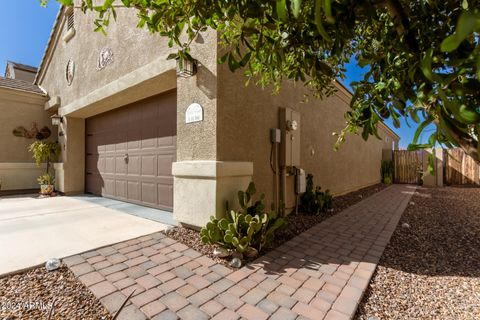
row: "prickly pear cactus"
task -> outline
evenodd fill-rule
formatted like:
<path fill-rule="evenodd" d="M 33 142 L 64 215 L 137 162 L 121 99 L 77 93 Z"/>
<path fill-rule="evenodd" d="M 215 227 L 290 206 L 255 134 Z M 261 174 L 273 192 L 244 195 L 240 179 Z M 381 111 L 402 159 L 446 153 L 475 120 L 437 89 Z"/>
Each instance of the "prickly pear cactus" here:
<path fill-rule="evenodd" d="M 206 226 L 201 229 L 200 234 L 201 239 L 203 243 L 208 244 L 216 244 L 220 242 L 222 240 L 223 236 L 223 231 L 218 227 L 219 222 L 216 218 L 212 216 Z"/>

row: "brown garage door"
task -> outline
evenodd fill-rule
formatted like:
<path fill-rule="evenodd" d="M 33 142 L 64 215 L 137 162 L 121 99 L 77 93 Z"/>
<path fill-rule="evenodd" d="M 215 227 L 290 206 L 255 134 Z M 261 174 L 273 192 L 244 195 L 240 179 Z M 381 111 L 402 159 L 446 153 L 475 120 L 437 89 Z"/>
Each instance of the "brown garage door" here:
<path fill-rule="evenodd" d="M 146 99 L 87 119 L 86 124 L 86 192 L 94 194 L 171 211 L 173 207 L 173 178 L 171 174 L 171 168 L 176 156 L 176 91 Z"/>

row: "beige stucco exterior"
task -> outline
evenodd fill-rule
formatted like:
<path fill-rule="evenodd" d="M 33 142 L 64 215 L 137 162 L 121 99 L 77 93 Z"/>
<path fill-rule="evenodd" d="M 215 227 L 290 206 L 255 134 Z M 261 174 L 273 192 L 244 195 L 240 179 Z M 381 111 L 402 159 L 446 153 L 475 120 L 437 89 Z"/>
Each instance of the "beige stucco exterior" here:
<path fill-rule="evenodd" d="M 67 31 L 62 8 L 35 82 L 48 93 L 48 99 L 42 102 L 42 107 L 49 112 L 56 112 L 63 117 L 59 138 L 62 149 L 61 161 L 55 165 L 58 190 L 67 193 L 80 193 L 85 191 L 85 122 L 88 118 L 173 89 L 177 90 L 177 114 L 176 161 L 173 165 L 174 187 L 174 217 L 185 224 L 201 227 L 211 215 L 223 215 L 226 201 L 233 205 L 238 189 L 244 189 L 253 178 L 259 191 L 266 193 L 267 204 L 274 200 L 279 183 L 270 167 L 270 128 L 280 128 L 279 108 L 290 108 L 300 113 L 301 122 L 299 167 L 314 175 L 316 183 L 338 195 L 380 182 L 380 162 L 394 145 L 398 144 L 398 137 L 386 126 L 379 124 L 380 140 L 372 136 L 366 143 L 357 135 L 350 135 L 337 153 L 332 150 L 337 137 L 331 134 L 339 131 L 345 126 L 344 113 L 348 109 L 351 94 L 339 83 L 335 95 L 323 100 L 311 99 L 307 102 L 303 102 L 306 91 L 302 84 L 285 82 L 279 95 L 272 95 L 270 88 L 262 89 L 253 85 L 245 87 L 245 79 L 240 72 L 232 74 L 225 65 L 217 65 L 217 59 L 220 51 L 217 34 L 211 30 L 202 33 L 192 42 L 191 53 L 198 62 L 198 73 L 192 77 L 178 78 L 175 72 L 175 62 L 165 58 L 175 49 L 168 48 L 167 39 L 135 27 L 138 20 L 135 10 L 117 7 L 118 23 L 113 22 L 108 29 L 108 36 L 93 32 L 94 13 L 82 14 L 79 8 L 75 8 L 75 31 Z M 192 102 L 203 106 L 203 121 L 186 124 L 185 110 Z M 113 62 L 100 70 L 96 68 L 102 48 L 110 48 L 113 53 Z M 286 199 L 288 208 L 292 207 L 295 200 L 293 175 L 286 178 Z M 66 79 L 66 67 L 69 60 L 75 63 L 74 79 L 69 85 Z"/>
<path fill-rule="evenodd" d="M 49 127 L 52 131 L 52 135 L 51 139 L 56 139 L 56 130 L 51 125 L 50 114 L 43 110 L 43 106 L 45 102 L 45 97 L 41 95 L 24 91 L 0 87 L 0 182 L 1 186 L 0 190 L 8 190 L 31 189 L 38 187 L 36 179 L 44 170 L 44 167 L 37 167 L 34 163 L 32 155 L 28 150 L 28 146 L 35 140 L 21 137 L 17 137 L 12 134 L 13 129 L 19 126 L 22 126 L 29 130 L 35 121 L 39 129 L 45 126 Z"/>
<path fill-rule="evenodd" d="M 232 75 L 226 66 L 221 66 L 219 70 L 218 105 L 218 126 L 217 159 L 223 161 L 252 161 L 254 165 L 254 179 L 257 189 L 267 193 L 267 201 L 272 199 L 274 192 L 274 175 L 270 167 L 270 128 L 279 128 L 279 107 L 289 107 L 301 113 L 301 142 L 300 167 L 314 176 L 314 182 L 336 194 L 341 194 L 380 182 L 380 166 L 382 158 L 382 149 L 388 147 L 386 140 L 387 130 L 380 126 L 379 133 L 383 140 L 372 137 L 365 143 L 359 135 L 349 135 L 346 141 L 337 152 L 332 149 L 337 138 L 333 133 L 338 133 L 345 126 L 344 113 L 348 110 L 351 94 L 340 85 L 337 85 L 337 93 L 323 100 L 319 100 L 312 97 L 306 102 L 302 102 L 307 91 L 302 84 L 284 83 L 279 95 L 273 95 L 270 88 L 262 89 L 253 85 L 244 89 L 245 78 L 239 72 Z M 290 206 L 293 200 L 293 177 L 287 177 L 287 185 Z M 395 139 L 392 134 L 388 134 L 389 140 Z M 389 148 L 393 148 L 390 141 Z"/>
<path fill-rule="evenodd" d="M 59 138 L 62 148 L 62 163 L 56 164 L 57 187 L 59 191 L 69 194 L 84 192 L 85 168 L 85 119 L 90 117 L 176 88 L 175 62 L 167 59 L 168 54 L 172 52 L 168 47 L 166 39 L 135 27 L 138 18 L 135 11 L 121 7 L 117 8 L 118 23 L 112 22 L 108 29 L 108 35 L 93 32 L 94 13 L 83 14 L 79 8 L 75 6 L 75 33 L 68 32 L 64 15 L 65 9 L 61 9 L 36 80 L 37 84 L 47 92 L 50 100 L 45 103 L 45 109 L 58 112 L 65 120 L 61 130 L 65 135 Z M 103 48 L 110 48 L 113 53 L 113 62 L 99 70 L 97 66 L 100 53 Z M 69 60 L 75 63 L 73 82 L 69 85 L 66 78 L 66 67 Z"/>

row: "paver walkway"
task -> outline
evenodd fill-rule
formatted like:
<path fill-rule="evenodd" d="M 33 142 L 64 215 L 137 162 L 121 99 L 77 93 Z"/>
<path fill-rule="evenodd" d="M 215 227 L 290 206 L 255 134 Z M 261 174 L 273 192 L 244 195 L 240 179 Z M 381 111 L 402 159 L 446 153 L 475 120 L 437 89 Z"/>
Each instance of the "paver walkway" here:
<path fill-rule="evenodd" d="M 415 186 L 395 185 L 368 198 L 319 224 L 262 257 L 253 263 L 234 272 L 182 244 L 159 233 L 146 236 L 67 258 L 65 262 L 78 277 L 99 299 L 110 312 L 116 312 L 127 296 L 135 289 L 135 294 L 118 318 L 131 320 L 148 318 L 157 319 L 240 319 L 332 319 L 339 320 L 352 318 L 382 253 L 415 189 Z"/>

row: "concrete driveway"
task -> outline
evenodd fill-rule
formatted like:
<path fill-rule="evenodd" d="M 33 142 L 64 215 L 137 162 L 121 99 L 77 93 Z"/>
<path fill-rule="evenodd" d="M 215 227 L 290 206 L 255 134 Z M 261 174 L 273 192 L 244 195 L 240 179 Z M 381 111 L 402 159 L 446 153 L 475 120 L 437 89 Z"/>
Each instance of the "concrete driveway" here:
<path fill-rule="evenodd" d="M 112 205 L 107 206 L 102 204 L 103 201 L 92 201 L 93 197 L 59 197 L 39 199 L 35 196 L 17 196 L 13 197 L 0 197 L 0 275 L 12 272 L 40 264 L 53 257 L 60 258 L 159 231 L 165 229 L 166 224 L 142 218 L 134 215 L 128 214 Z M 116 201 L 120 204 L 124 203 Z"/>

